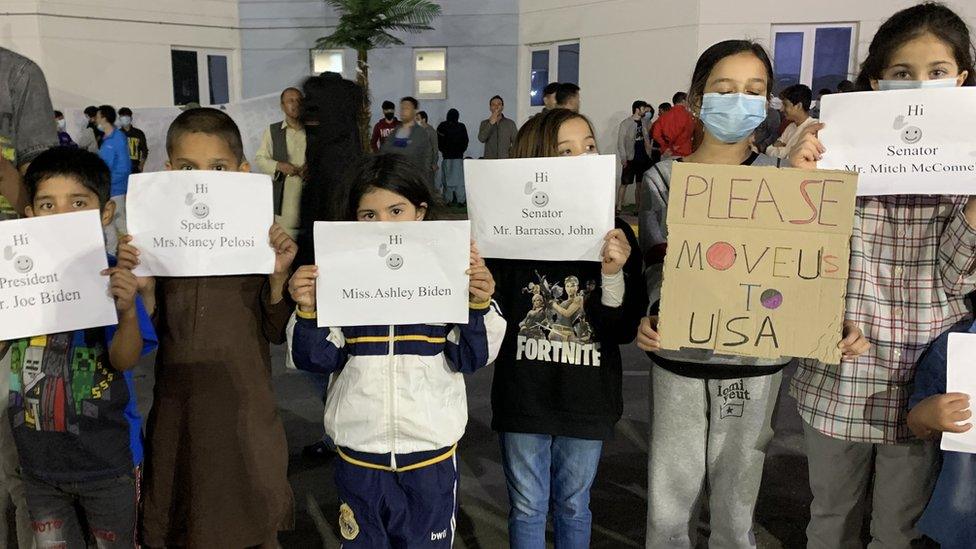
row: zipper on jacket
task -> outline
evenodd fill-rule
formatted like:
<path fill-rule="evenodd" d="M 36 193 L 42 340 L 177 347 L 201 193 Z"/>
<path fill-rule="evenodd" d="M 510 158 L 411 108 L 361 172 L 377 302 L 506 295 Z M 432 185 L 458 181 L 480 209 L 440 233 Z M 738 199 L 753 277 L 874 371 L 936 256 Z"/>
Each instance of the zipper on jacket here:
<path fill-rule="evenodd" d="M 389 430 L 391 454 L 391 460 L 390 467 L 396 472 L 397 466 L 395 454 L 396 454 L 396 419 L 397 415 L 396 396 L 396 377 L 395 366 L 396 358 L 394 352 L 395 341 L 394 338 L 395 327 L 391 325 L 389 328 L 389 351 L 388 355 L 389 359 L 390 399 L 390 425 Z"/>

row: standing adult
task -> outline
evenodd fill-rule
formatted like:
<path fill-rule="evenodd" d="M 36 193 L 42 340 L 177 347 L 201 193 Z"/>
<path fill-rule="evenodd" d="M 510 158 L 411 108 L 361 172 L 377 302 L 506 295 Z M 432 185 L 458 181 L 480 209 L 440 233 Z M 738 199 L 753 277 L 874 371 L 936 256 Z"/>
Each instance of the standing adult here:
<path fill-rule="evenodd" d="M 662 156 L 684 157 L 690 154 L 694 150 L 692 146 L 696 123 L 694 118 L 688 109 L 687 100 L 687 93 L 680 91 L 674 94 L 672 98 L 673 107 L 661 116 L 653 130 L 653 137 L 661 147 Z"/>
<path fill-rule="evenodd" d="M 465 125 L 459 121 L 459 110 L 452 108 L 447 113 L 447 119 L 439 125 L 437 129 L 439 149 L 443 158 L 440 173 L 440 187 L 445 204 L 457 203 L 462 205 L 466 204 L 466 199 L 464 183 L 463 158 L 469 144 L 469 137 Z"/>
<path fill-rule="evenodd" d="M 617 156 L 621 163 L 621 178 L 616 197 L 616 210 L 618 215 L 623 206 L 627 187 L 638 182 L 635 199 L 639 206 L 640 187 L 639 183 L 643 180 L 644 173 L 651 167 L 651 159 L 648 153 L 645 139 L 649 126 L 646 116 L 649 112 L 653 117 L 653 109 L 647 102 L 640 100 L 632 102 L 632 115 L 621 122 L 618 129 L 617 150 Z"/>
<path fill-rule="evenodd" d="M 404 155 L 430 179 L 432 161 L 430 140 L 427 131 L 416 122 L 416 115 L 419 108 L 419 103 L 415 98 L 407 96 L 400 100 L 400 116 L 401 124 L 382 146 L 380 150 L 384 152 L 400 154 Z"/>
<path fill-rule="evenodd" d="M 393 102 L 387 100 L 382 103 L 383 118 L 374 125 L 370 141 L 370 145 L 373 152 L 378 152 L 383 144 L 396 129 L 400 125 L 400 121 L 396 117 L 395 110 L 395 106 Z"/>
<path fill-rule="evenodd" d="M 581 104 L 580 93 L 581 89 L 578 85 L 571 83 L 560 83 L 556 93 L 556 106 L 559 108 L 564 108 L 579 113 Z"/>
<path fill-rule="evenodd" d="M 504 159 L 509 158 L 511 150 L 517 131 L 516 123 L 504 116 L 504 99 L 497 95 L 492 97 L 489 104 L 490 116 L 480 123 L 478 140 L 485 145 L 483 158 L 488 159 Z"/>
<path fill-rule="evenodd" d="M 110 197 L 116 206 L 112 224 L 106 227 L 106 242 L 108 251 L 113 254 L 117 251 L 118 237 L 127 234 L 125 207 L 128 179 L 132 169 L 132 163 L 130 158 L 127 139 L 124 133 L 114 126 L 118 116 L 113 106 L 103 105 L 97 108 L 96 117 L 96 124 L 103 133 L 99 154 L 103 161 L 108 165 L 111 175 L 111 186 Z"/>
<path fill-rule="evenodd" d="M 78 140 L 79 147 L 94 153 L 99 153 L 101 144 L 104 137 L 104 133 L 98 126 L 96 119 L 99 107 L 89 106 L 84 109 L 84 114 L 87 120 L 86 124 Z"/>
<path fill-rule="evenodd" d="M 272 176 L 275 220 L 293 239 L 297 238 L 300 222 L 300 212 L 301 196 L 306 176 L 306 134 L 305 129 L 299 118 L 301 112 L 302 92 L 296 88 L 290 87 L 280 93 L 280 107 L 284 115 L 284 119 L 273 123 L 265 130 L 260 147 L 255 156 L 255 162 L 259 171 Z"/>
<path fill-rule="evenodd" d="M 76 148 L 79 146 L 74 141 L 66 130 L 66 121 L 62 112 L 55 109 L 54 114 L 55 124 L 56 124 L 59 146 Z"/>
<path fill-rule="evenodd" d="M 431 148 L 431 172 L 430 185 L 437 191 L 435 183 L 438 169 L 438 157 L 439 153 L 438 136 L 436 129 L 429 124 L 428 114 L 422 110 L 417 113 L 417 122 L 427 133 Z"/>
<path fill-rule="evenodd" d="M 136 174 L 143 172 L 149 151 L 147 138 L 144 132 L 133 125 L 133 111 L 128 107 L 123 107 L 118 110 L 120 128 L 127 138 L 130 159 L 132 163 L 132 173 Z"/>
<path fill-rule="evenodd" d="M 547 84 L 543 91 L 543 102 L 544 106 L 543 111 L 547 111 L 555 108 L 557 104 L 556 97 L 560 84 L 557 82 L 552 82 Z"/>
<path fill-rule="evenodd" d="M 775 157 L 784 159 L 788 157 L 790 151 L 803 136 L 806 128 L 818 123 L 818 120 L 810 115 L 812 96 L 810 88 L 802 84 L 797 84 L 786 88 L 780 93 L 784 118 L 790 122 L 779 139 L 766 149 L 766 154 Z"/>

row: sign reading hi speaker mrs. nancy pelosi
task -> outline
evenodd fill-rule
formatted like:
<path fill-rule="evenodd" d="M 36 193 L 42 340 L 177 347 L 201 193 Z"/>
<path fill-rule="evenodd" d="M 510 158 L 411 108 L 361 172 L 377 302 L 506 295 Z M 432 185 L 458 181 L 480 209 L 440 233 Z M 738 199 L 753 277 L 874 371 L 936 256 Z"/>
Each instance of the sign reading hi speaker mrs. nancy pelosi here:
<path fill-rule="evenodd" d="M 116 324 L 117 316 L 113 299 L 109 294 L 109 277 L 101 274 L 108 266 L 99 211 L 94 210 L 5 221 L 0 226 L 0 341 Z"/>
<path fill-rule="evenodd" d="M 262 174 L 193 170 L 138 174 L 131 176 L 126 202 L 128 231 L 133 237 L 133 243 L 140 251 L 140 265 L 133 271 L 138 275 L 148 275 L 177 277 L 255 274 L 270 274 L 274 271 L 275 254 L 270 245 L 269 232 L 273 222 L 272 188 L 270 176 Z"/>
<path fill-rule="evenodd" d="M 472 235 L 483 257 L 509 259 L 530 259 L 554 261 L 599 261 L 605 235 L 614 228 L 615 157 L 611 155 L 584 155 L 568 157 L 492 160 L 465 160 L 464 167 L 468 214 L 472 225 Z"/>
<path fill-rule="evenodd" d="M 703 348 L 719 353 L 773 358 L 783 356 L 808 357 L 836 365 L 841 359 L 838 345 L 842 332 L 857 176 L 849 172 L 675 163 L 671 180 L 667 217 L 668 237 L 660 311 L 660 330 L 664 349 Z"/>
<path fill-rule="evenodd" d="M 419 222 L 314 222 L 315 261 L 319 271 L 316 286 L 317 324 L 321 327 L 439 323 L 466 323 L 468 319 L 468 274 L 470 251 L 470 223 L 466 221 L 423 221 Z"/>
<path fill-rule="evenodd" d="M 832 94 L 822 97 L 821 120 L 825 125 L 819 136 L 826 150 L 818 167 L 825 169 L 841 169 L 859 173 L 858 196 L 904 194 L 973 194 L 976 175 L 976 87 L 899 90 L 879 92 Z"/>

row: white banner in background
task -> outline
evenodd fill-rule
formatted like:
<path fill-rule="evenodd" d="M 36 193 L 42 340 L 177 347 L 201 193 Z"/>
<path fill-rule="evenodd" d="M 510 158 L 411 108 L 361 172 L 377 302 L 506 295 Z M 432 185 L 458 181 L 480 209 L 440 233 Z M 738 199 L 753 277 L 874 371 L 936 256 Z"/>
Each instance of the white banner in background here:
<path fill-rule="evenodd" d="M 109 294 L 109 277 L 101 274 L 108 266 L 99 212 L 95 210 L 4 221 L 0 226 L 0 341 L 116 324 L 117 316 L 114 301 Z"/>
<path fill-rule="evenodd" d="M 134 272 L 139 275 L 172 276 L 178 277 L 253 274 L 270 274 L 274 271 L 275 254 L 269 243 L 269 231 L 273 222 L 271 178 L 261 174 L 196 170 L 188 171 L 178 170 L 134 175 L 130 177 L 126 204 L 128 229 L 140 254 L 140 264 Z"/>
<path fill-rule="evenodd" d="M 468 270 L 470 253 L 470 223 L 466 221 L 424 221 L 420 222 L 318 222 L 314 223 L 315 262 L 319 269 L 316 297 L 318 326 L 323 327 L 436 323 L 468 323 Z"/>

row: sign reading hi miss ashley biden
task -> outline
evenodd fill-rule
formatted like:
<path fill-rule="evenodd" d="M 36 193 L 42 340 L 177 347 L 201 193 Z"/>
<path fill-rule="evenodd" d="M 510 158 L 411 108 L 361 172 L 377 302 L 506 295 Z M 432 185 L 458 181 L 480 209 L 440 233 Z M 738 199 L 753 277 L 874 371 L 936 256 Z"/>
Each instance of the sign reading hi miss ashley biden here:
<path fill-rule="evenodd" d="M 109 277 L 100 273 L 108 266 L 99 211 L 76 212 L 0 222 L 0 341 L 116 324 L 117 316 L 113 299 L 109 295 Z"/>
<path fill-rule="evenodd" d="M 554 261 L 599 261 L 605 235 L 614 227 L 615 156 L 611 155 L 585 155 L 570 157 L 493 160 L 465 160 L 464 166 L 468 213 L 472 226 L 472 238 L 477 242 L 480 253 L 485 257 L 508 259 L 532 259 Z"/>
<path fill-rule="evenodd" d="M 315 261 L 319 271 L 316 292 L 318 327 L 436 323 L 466 323 L 468 319 L 468 274 L 470 251 L 470 223 L 466 221 L 422 221 L 418 222 L 318 222 L 314 224 Z"/>
<path fill-rule="evenodd" d="M 171 276 L 176 277 L 254 274 L 270 274 L 274 271 L 275 254 L 269 243 L 269 231 L 273 222 L 272 187 L 268 175 L 197 170 L 146 173 L 131 176 L 126 202 L 128 230 L 140 252 L 140 264 L 134 272 L 138 275 Z"/>

